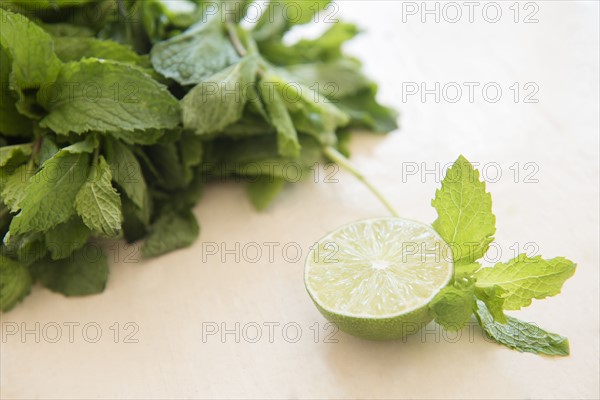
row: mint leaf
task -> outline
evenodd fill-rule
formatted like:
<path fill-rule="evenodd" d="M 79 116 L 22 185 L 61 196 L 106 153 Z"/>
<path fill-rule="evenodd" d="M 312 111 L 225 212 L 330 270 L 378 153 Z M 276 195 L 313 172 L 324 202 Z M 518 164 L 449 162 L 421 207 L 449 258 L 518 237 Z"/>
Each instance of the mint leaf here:
<path fill-rule="evenodd" d="M 436 196 L 432 201 L 432 205 L 438 213 L 438 217 L 432 225 L 447 243 L 452 247 L 455 264 L 472 263 L 484 255 L 493 239 L 495 231 L 495 217 L 492 213 L 491 205 L 492 205 L 491 195 L 485 191 L 485 183 L 479 180 L 479 172 L 461 155 L 448 171 L 442 183 L 442 187 L 436 191 Z"/>
<path fill-rule="evenodd" d="M 11 212 L 18 212 L 21 208 L 21 202 L 26 195 L 30 179 L 34 172 L 30 166 L 26 164 L 24 164 L 15 169 L 13 173 L 9 175 L 3 185 L 3 188 L 1 192 L 1 197 L 2 201 Z"/>
<path fill-rule="evenodd" d="M 283 188 L 285 183 L 285 179 L 271 176 L 260 176 L 248 184 L 247 191 L 249 197 L 252 203 L 257 210 L 262 210 L 266 209 L 276 196 L 280 193 Z"/>
<path fill-rule="evenodd" d="M 285 104 L 289 112 L 297 131 L 311 135 L 324 145 L 334 145 L 337 139 L 335 132 L 338 128 L 345 126 L 350 120 L 348 116 L 337 108 L 331 101 L 312 89 L 300 84 L 295 84 L 291 85 L 281 76 L 271 73 L 264 76 L 263 83 L 268 81 L 270 86 L 274 86 L 274 90 L 270 87 L 271 93 L 267 93 L 268 96 L 273 97 L 273 92 L 278 92 Z"/>
<path fill-rule="evenodd" d="M 139 163 L 137 159 L 129 147 L 116 140 L 106 140 L 105 145 L 106 159 L 110 167 L 113 181 L 121 188 L 126 196 L 140 209 L 147 207 L 148 199 L 148 188 Z"/>
<path fill-rule="evenodd" d="M 32 279 L 27 267 L 18 262 L 7 258 L 4 254 L 0 254 L 0 309 L 4 312 L 8 311 L 21 301 L 30 291 L 32 283 Z M 0 251 L 5 251 L 0 248 Z"/>
<path fill-rule="evenodd" d="M 90 154 L 94 152 L 98 145 L 98 140 L 96 136 L 92 134 L 87 136 L 84 140 L 76 142 L 62 149 L 63 152 L 73 154 L 79 154 L 86 153 Z"/>
<path fill-rule="evenodd" d="M 14 217 L 10 226 L 10 232 L 14 235 L 30 232 L 44 232 L 66 221 L 73 215 L 75 198 L 87 177 L 89 158 L 87 153 L 75 154 L 62 150 L 44 164 L 41 170 L 31 177 L 25 196 L 20 202 L 21 212 Z"/>
<path fill-rule="evenodd" d="M 561 257 L 545 260 L 538 256 L 529 258 L 526 254 L 521 254 L 516 258 L 511 260 L 507 263 L 497 263 L 493 268 L 484 268 L 478 271 L 476 275 L 478 289 L 493 286 L 497 286 L 507 292 L 504 298 L 504 309 L 515 310 L 531 305 L 532 299 L 542 299 L 560 293 L 563 283 L 575 273 L 576 266 L 573 262 Z"/>
<path fill-rule="evenodd" d="M 32 151 L 32 144 L 28 143 L 29 144 L 24 144 L 0 147 L 0 167 L 4 167 L 10 164 L 16 166 L 28 161 L 31 155 Z"/>
<path fill-rule="evenodd" d="M 151 60 L 155 69 L 165 77 L 173 79 L 182 85 L 191 85 L 200 83 L 238 61 L 240 58 L 226 34 L 220 15 L 216 15 L 206 21 L 202 21 L 185 32 L 166 41 L 158 43 L 153 47 L 151 54 Z"/>
<path fill-rule="evenodd" d="M 185 175 L 185 169 L 181 159 L 181 155 L 179 150 L 179 146 L 175 143 L 157 145 L 146 148 L 147 161 L 151 163 L 154 180 L 155 185 L 163 189 L 170 191 L 182 189 L 186 186 Z"/>
<path fill-rule="evenodd" d="M 107 258 L 101 251 L 99 247 L 96 246 L 76 251 L 69 257 L 65 259 L 57 261 L 40 261 L 33 266 L 33 273 L 40 281 L 44 286 L 53 291 L 61 293 L 67 296 L 80 296 L 93 294 L 102 292 L 105 288 L 109 272 Z"/>
<path fill-rule="evenodd" d="M 27 118 L 19 114 L 15 105 L 16 99 L 9 87 L 9 77 L 10 77 L 12 61 L 9 56 L 5 51 L 0 45 L 0 133 L 10 136 L 31 136 L 32 124 Z"/>
<path fill-rule="evenodd" d="M 474 300 L 473 295 L 473 285 L 463 288 L 452 286 L 448 286 L 441 290 L 430 303 L 429 307 L 433 314 L 436 322 L 449 331 L 456 331 L 462 329 L 466 324 L 473 313 Z"/>
<path fill-rule="evenodd" d="M 256 73 L 256 59 L 249 55 L 237 63 L 215 74 L 196 86 L 182 99 L 183 121 L 184 127 L 200 135 L 218 132 L 241 118 L 247 100 L 246 95 L 246 88 L 255 81 Z"/>
<path fill-rule="evenodd" d="M 129 47 L 110 40 L 101 40 L 93 38 L 71 37 L 56 37 L 54 39 L 56 55 L 64 62 L 80 61 L 85 58 L 94 58 L 112 60 L 136 65 L 143 68 L 151 66 L 149 60 L 139 55 Z"/>
<path fill-rule="evenodd" d="M 259 87 L 261 97 L 265 104 L 269 119 L 271 123 L 276 129 L 278 137 L 278 151 L 281 156 L 286 157 L 297 157 L 300 153 L 300 145 L 295 127 L 281 96 L 277 91 L 271 91 L 264 85 L 260 84 Z"/>
<path fill-rule="evenodd" d="M 507 324 L 496 323 L 483 302 L 478 301 L 476 304 L 476 316 L 479 323 L 489 337 L 510 348 L 515 349 L 521 352 L 528 352 L 536 354 L 543 354 L 553 356 L 565 356 L 569 355 L 569 343 L 567 338 L 557 334 L 548 332 L 533 324 L 525 322 L 513 317 L 507 317 Z"/>
<path fill-rule="evenodd" d="M 165 130 L 159 129 L 149 129 L 141 130 L 137 129 L 132 131 L 122 130 L 114 130 L 107 133 L 110 137 L 131 145 L 151 145 L 155 144 L 165 137 Z"/>
<path fill-rule="evenodd" d="M 98 164 L 91 168 L 87 182 L 82 186 L 75 199 L 75 206 L 78 214 L 82 217 L 83 221 L 88 228 L 94 232 L 99 233 L 107 237 L 116 237 L 120 234 L 122 217 L 121 210 L 121 201 L 119 195 L 112 185 L 112 175 L 109 167 L 104 158 L 100 156 Z"/>
<path fill-rule="evenodd" d="M 454 274 L 455 280 L 466 279 L 471 279 L 476 271 L 481 268 L 481 264 L 476 262 L 475 263 L 455 265 Z"/>
<path fill-rule="evenodd" d="M 204 150 L 204 146 L 202 138 L 189 134 L 184 134 L 181 139 L 180 144 L 181 159 L 182 161 L 185 181 L 187 185 L 192 182 L 194 178 L 194 168 L 200 165 L 202 161 Z"/>
<path fill-rule="evenodd" d="M 60 37 L 80 37 L 78 38 L 92 37 L 95 35 L 94 31 L 88 27 L 75 25 L 62 22 L 64 23 L 38 23 L 44 30 L 55 38 Z"/>
<path fill-rule="evenodd" d="M 507 318 L 503 311 L 506 291 L 499 286 L 493 285 L 495 286 L 483 287 L 475 286 L 475 296 L 480 300 L 484 302 L 489 312 L 495 321 L 503 324 L 507 324 Z"/>
<path fill-rule="evenodd" d="M 52 138 L 48 136 L 43 137 L 39 153 L 37 163 L 42 166 L 46 161 L 53 157 L 59 150 L 56 144 Z"/>
<path fill-rule="evenodd" d="M 350 117 L 350 121 L 349 125 L 356 128 L 366 128 L 379 133 L 385 133 L 393 131 L 398 128 L 398 113 L 394 110 L 378 103 L 376 97 L 378 89 L 376 84 L 372 83 L 366 88 L 361 90 L 355 94 L 341 98 L 335 105 Z"/>
<path fill-rule="evenodd" d="M 61 63 L 55 53 L 52 38 L 37 25 L 22 15 L 0 9 L 0 45 L 6 50 L 12 61 L 12 72 L 11 76 L 12 82 L 19 90 L 30 89 L 36 89 L 47 83 L 51 83 L 57 76 Z"/>
<path fill-rule="evenodd" d="M 93 0 L 34 0 L 36 1 L 28 0 L 10 0 L 10 4 L 11 3 L 17 4 L 25 7 L 29 7 L 35 10 L 36 9 L 56 8 L 67 7 L 80 6 L 95 1 Z"/>
<path fill-rule="evenodd" d="M 361 66 L 360 62 L 351 58 L 340 58 L 333 61 L 325 63 L 321 62 L 297 64 L 286 67 L 285 70 L 297 78 L 299 82 L 308 87 L 312 87 L 316 86 L 317 90 L 325 97 L 331 99 L 339 99 L 357 94 L 363 89 L 370 87 L 371 83 L 360 70 Z"/>
<path fill-rule="evenodd" d="M 84 246 L 91 234 L 90 230 L 79 217 L 73 217 L 68 221 L 53 228 L 45 233 L 45 244 L 50 254 L 52 260 L 57 260 L 69 257 L 74 251 L 79 249 Z"/>
<path fill-rule="evenodd" d="M 301 1 L 285 0 L 279 1 L 269 1 L 266 8 L 257 23 L 253 33 L 255 39 L 259 41 L 274 38 L 280 37 L 289 29 L 295 25 L 305 24 L 309 22 L 313 19 L 314 15 L 327 7 L 331 0 Z M 294 10 L 296 10 L 296 15 L 292 15 L 288 16 L 286 11 L 290 4 L 294 6 Z"/>
<path fill-rule="evenodd" d="M 21 235 L 16 238 L 12 239 L 8 242 L 8 246 L 16 248 L 16 254 L 19 261 L 24 265 L 29 266 L 35 262 L 45 257 L 48 251 L 45 245 L 43 235 L 37 232 Z"/>
<path fill-rule="evenodd" d="M 143 209 L 141 209 L 134 204 L 126 195 L 122 199 L 122 211 L 123 217 L 122 228 L 124 236 L 127 242 L 132 243 L 144 237 L 147 233 L 150 216 L 150 205 Z"/>
<path fill-rule="evenodd" d="M 62 68 L 53 87 L 56 91 L 48 91 L 37 98 L 49 112 L 39 125 L 52 129 L 56 133 L 66 135 L 70 132 L 81 134 L 89 131 L 104 132 L 119 131 L 132 132 L 136 130 L 155 129 L 170 129 L 176 127 L 180 122 L 178 102 L 165 87 L 137 68 L 129 65 L 113 61 L 94 59 L 86 59 L 82 61 L 65 64 Z"/>
<path fill-rule="evenodd" d="M 162 255 L 177 249 L 189 246 L 195 241 L 199 233 L 199 227 L 195 217 L 190 210 L 176 212 L 168 209 L 163 211 L 157 220 L 151 227 L 150 233 L 142 247 L 142 255 L 147 258 Z"/>
<path fill-rule="evenodd" d="M 258 43 L 261 55 L 272 63 L 279 65 L 303 64 L 321 62 L 327 62 L 335 60 L 343 56 L 342 45 L 347 41 L 356 36 L 360 32 L 354 24 L 341 22 L 336 22 L 326 31 L 320 37 L 313 39 L 303 39 L 292 45 L 286 45 L 281 38 L 268 38 L 271 40 L 260 40 Z M 256 30 L 252 35 L 257 39 L 262 39 L 256 34 Z"/>

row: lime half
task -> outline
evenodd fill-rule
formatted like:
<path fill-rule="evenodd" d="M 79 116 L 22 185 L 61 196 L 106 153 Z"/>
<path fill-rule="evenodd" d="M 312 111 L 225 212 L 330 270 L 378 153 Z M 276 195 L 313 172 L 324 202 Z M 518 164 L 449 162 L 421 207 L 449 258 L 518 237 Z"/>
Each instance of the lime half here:
<path fill-rule="evenodd" d="M 335 230 L 320 240 L 309 252 L 305 265 L 305 284 L 309 294 L 321 313 L 343 331 L 356 336 L 376 340 L 398 339 L 415 332 L 432 320 L 428 305 L 438 292 L 450 282 L 453 274 L 453 264 L 449 247 L 431 226 L 419 222 L 398 218 L 387 217 L 364 220 L 352 223 Z"/>

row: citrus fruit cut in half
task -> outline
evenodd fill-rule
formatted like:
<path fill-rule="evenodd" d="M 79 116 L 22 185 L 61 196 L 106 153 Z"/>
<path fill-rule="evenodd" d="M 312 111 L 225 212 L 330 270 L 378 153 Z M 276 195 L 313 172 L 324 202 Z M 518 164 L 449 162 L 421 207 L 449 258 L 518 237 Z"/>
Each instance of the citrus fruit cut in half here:
<path fill-rule="evenodd" d="M 359 221 L 344 226 L 323 237 L 309 252 L 305 264 L 305 284 L 309 294 L 321 313 L 343 331 L 355 336 L 376 340 L 398 339 L 415 332 L 432 320 L 428 305 L 438 292 L 450 282 L 454 268 L 449 247 L 431 226 L 419 222 L 393 217 L 386 217 Z"/>

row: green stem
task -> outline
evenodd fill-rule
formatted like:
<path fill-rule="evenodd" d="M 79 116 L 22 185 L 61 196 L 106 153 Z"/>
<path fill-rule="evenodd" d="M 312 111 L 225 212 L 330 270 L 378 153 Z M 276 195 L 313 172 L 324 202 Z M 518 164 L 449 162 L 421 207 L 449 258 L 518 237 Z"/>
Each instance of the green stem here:
<path fill-rule="evenodd" d="M 346 157 L 334 148 L 330 146 L 326 146 L 323 150 L 326 156 L 344 169 L 352 174 L 368 188 L 381 202 L 390 212 L 395 217 L 399 217 L 399 215 L 388 200 L 361 172 L 356 169 Z"/>
<path fill-rule="evenodd" d="M 235 23 L 229 17 L 225 25 L 229 36 L 230 41 L 236 51 L 241 58 L 247 55 L 247 51 L 245 47 L 241 41 L 239 35 L 237 34 L 236 27 Z"/>
<path fill-rule="evenodd" d="M 41 149 L 41 144 L 43 137 L 42 132 L 37 123 L 34 123 L 33 130 L 34 134 L 34 138 L 33 147 L 28 166 L 29 169 L 32 170 L 36 167 L 37 157 Z"/>
<path fill-rule="evenodd" d="M 119 16 L 119 21 L 125 21 L 126 36 L 128 43 L 132 44 L 132 31 L 130 22 L 130 17 L 128 14 L 127 6 L 124 0 L 116 0 L 117 8 Z"/>
<path fill-rule="evenodd" d="M 258 54 L 258 49 L 256 44 L 252 38 L 247 34 L 245 36 L 245 41 L 247 44 L 247 48 L 244 44 L 242 39 L 238 33 L 237 29 L 238 25 L 232 20 L 231 14 L 227 14 L 227 20 L 225 24 L 229 39 L 234 48 L 239 56 L 243 58 L 249 54 Z M 257 75 L 259 78 L 263 78 L 265 74 L 265 67 L 261 64 L 257 70 Z"/>

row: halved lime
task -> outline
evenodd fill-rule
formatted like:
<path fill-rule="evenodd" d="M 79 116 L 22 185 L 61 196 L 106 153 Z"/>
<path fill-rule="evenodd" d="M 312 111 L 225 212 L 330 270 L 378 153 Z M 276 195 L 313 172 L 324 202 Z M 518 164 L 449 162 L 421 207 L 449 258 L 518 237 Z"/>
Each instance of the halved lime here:
<path fill-rule="evenodd" d="M 398 339 L 415 332 L 432 320 L 428 305 L 438 292 L 450 282 L 453 274 L 453 263 L 449 247 L 431 226 L 419 222 L 393 217 L 386 217 L 359 221 L 344 226 L 323 237 L 309 252 L 305 265 L 305 284 L 309 294 L 321 313 L 341 330 L 353 335 L 374 340 Z"/>

